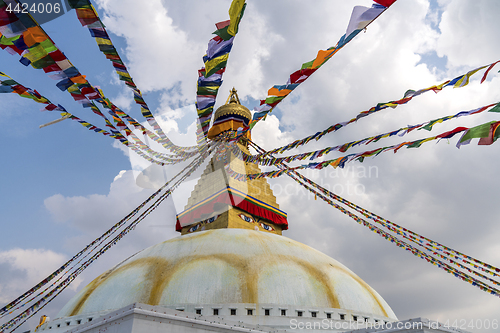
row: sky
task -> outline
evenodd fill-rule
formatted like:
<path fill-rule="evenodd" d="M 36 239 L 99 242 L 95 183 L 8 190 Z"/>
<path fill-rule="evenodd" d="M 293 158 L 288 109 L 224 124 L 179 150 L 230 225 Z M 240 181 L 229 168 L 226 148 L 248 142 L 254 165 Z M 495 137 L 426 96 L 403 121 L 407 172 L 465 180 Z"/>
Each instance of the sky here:
<path fill-rule="evenodd" d="M 154 191 L 136 184 L 137 171 L 147 166 L 138 157 L 109 138 L 89 131 L 70 119 L 39 130 L 38 126 L 58 118 L 57 113 L 39 112 L 41 105 L 12 94 L 0 95 L 0 138 L 3 154 L 1 165 L 0 304 L 5 304 L 30 288 L 136 207 Z M 377 104 L 402 98 L 406 90 L 426 88 L 500 59 L 499 26 L 500 2 L 493 0 L 400 0 L 301 85 L 252 131 L 252 139 L 267 150 L 278 147 L 349 119 Z M 469 145 L 456 149 L 456 138 L 428 143 L 417 149 L 403 149 L 345 165 L 345 169 L 328 169 L 303 174 L 354 203 L 425 236 L 497 267 L 500 263 L 499 206 L 494 196 L 500 186 L 496 167 L 500 162 L 498 143 L 488 146 Z M 281 209 L 288 213 L 289 229 L 283 235 L 313 247 L 340 261 L 367 282 L 388 302 L 400 320 L 421 317 L 461 326 L 469 332 L 490 332 L 477 327 L 482 323 L 499 319 L 500 300 L 464 282 L 392 244 L 298 187 L 292 180 L 285 177 L 269 180 Z M 136 83 L 165 131 L 180 145 L 193 145 L 197 70 L 203 66 L 202 59 L 216 22 L 227 20 L 230 0 L 195 1 L 153 0 L 95 0 L 97 10 Z M 333 46 L 345 32 L 354 5 L 371 6 L 372 1 L 317 0 L 310 2 L 295 0 L 249 0 L 228 64 L 216 106 L 222 105 L 234 85 L 243 104 L 252 110 L 275 84 L 285 84 L 289 75 L 315 56 L 318 50 Z M 356 140 L 500 101 L 500 64 L 481 85 L 481 73 L 473 77 L 467 87 L 427 93 L 396 109 L 387 109 L 365 118 L 291 153 L 308 151 Z M 86 28 L 81 27 L 73 10 L 42 26 L 80 72 L 126 112 L 143 121 L 131 91 L 118 80 L 109 61 L 102 56 Z M 53 318 L 70 298 L 99 274 L 137 251 L 175 237 L 175 214 L 181 211 L 193 181 L 163 205 L 82 274 L 64 293 L 40 312 Z M 100 126 L 100 119 L 78 105 L 40 70 L 20 65 L 18 57 L 0 51 L 0 71 L 67 108 L 69 112 Z M 419 131 L 352 150 L 360 152 L 441 133 L 459 126 L 471 127 L 500 118 L 495 113 L 484 113 L 437 124 L 431 133 Z M 21 329 L 35 328 L 39 315 Z M 167 176 L 175 175 L 175 168 L 167 168 Z M 325 159 L 341 156 L 331 152 Z"/>

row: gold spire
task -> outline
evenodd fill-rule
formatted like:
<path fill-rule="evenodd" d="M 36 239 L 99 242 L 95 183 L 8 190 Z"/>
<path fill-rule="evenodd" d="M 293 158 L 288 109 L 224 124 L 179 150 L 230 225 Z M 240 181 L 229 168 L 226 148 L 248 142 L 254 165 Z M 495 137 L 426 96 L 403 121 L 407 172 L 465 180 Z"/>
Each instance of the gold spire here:
<path fill-rule="evenodd" d="M 243 161 L 236 150 L 249 154 L 246 141 L 224 141 L 224 148 L 218 149 L 206 168 L 191 194 L 184 211 L 177 215 L 178 220 L 176 230 L 184 234 L 210 229 L 229 228 L 237 228 L 257 230 L 281 235 L 282 231 L 288 228 L 286 213 L 281 211 L 269 183 L 263 178 L 243 181 L 233 178 L 228 172 L 232 171 L 241 174 L 254 174 L 262 172 L 257 164 Z M 221 133 L 228 131 L 235 131 L 248 124 L 251 119 L 251 112 L 241 104 L 236 89 L 233 87 L 225 104 L 218 108 L 214 116 L 215 120 L 208 134 L 211 140 Z M 250 130 L 245 137 L 249 138 Z"/>
<path fill-rule="evenodd" d="M 226 104 L 233 103 L 241 104 L 239 98 L 237 94 L 237 90 L 233 87 L 231 91 L 230 89 L 230 94 L 226 102 Z"/>
<path fill-rule="evenodd" d="M 214 122 L 218 119 L 223 116 L 231 114 L 238 115 L 245 117 L 247 120 L 251 120 L 252 116 L 248 108 L 242 105 L 237 94 L 237 90 L 233 87 L 227 100 L 226 103 L 217 109 L 214 116 Z"/>
<path fill-rule="evenodd" d="M 214 123 L 210 129 L 207 136 L 211 139 L 215 138 L 216 136 L 225 131 L 231 130 L 236 131 L 239 127 L 243 127 L 243 123 L 244 121 L 247 125 L 253 117 L 249 109 L 242 105 L 237 94 L 237 90 L 233 87 L 228 98 L 225 104 L 219 107 L 216 111 L 214 115 Z M 229 115 L 233 115 L 241 119 L 230 119 L 231 117 L 225 121 L 221 118 Z M 250 138 L 250 130 L 246 134 L 246 138 Z M 221 120 L 218 124 L 217 121 L 220 119 Z"/>

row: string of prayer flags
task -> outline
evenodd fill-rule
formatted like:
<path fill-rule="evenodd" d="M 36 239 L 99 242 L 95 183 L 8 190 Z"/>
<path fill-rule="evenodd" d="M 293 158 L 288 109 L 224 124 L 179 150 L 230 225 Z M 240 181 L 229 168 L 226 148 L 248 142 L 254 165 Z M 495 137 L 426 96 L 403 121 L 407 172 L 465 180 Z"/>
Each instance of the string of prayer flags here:
<path fill-rule="evenodd" d="M 74 67 L 43 30 L 33 19 L 28 13 L 8 11 L 5 1 L 0 1 L 0 16 L 4 18 L 0 22 L 0 48 L 4 49 L 12 54 L 17 54 L 21 56 L 20 62 L 26 66 L 30 65 L 36 69 L 43 69 L 52 78 L 59 81 L 56 85 L 63 91 L 76 84 L 86 84 L 87 82 L 84 76 Z M 98 96 L 93 89 L 87 89 L 83 94 L 89 99 L 96 99 Z M 90 88 L 88 85 L 81 88 Z"/>
<path fill-rule="evenodd" d="M 476 259 L 448 247 L 412 231 L 403 227 L 369 211 L 324 188 L 297 172 L 293 172 L 293 174 L 301 179 L 301 181 L 313 186 L 323 194 L 345 205 L 386 228 L 433 252 L 439 251 L 450 257 L 458 259 L 472 267 L 493 276 L 500 276 L 500 269 Z M 472 272 L 476 275 L 489 280 L 498 286 L 500 283 L 481 274 Z M 458 263 L 454 263 L 457 265 L 468 270 L 467 268 Z M 441 257 L 445 257 L 440 254 L 434 253 Z"/>
<path fill-rule="evenodd" d="M 126 146 L 131 149 L 146 160 L 153 163 L 163 166 L 163 165 L 172 164 L 183 162 L 205 150 L 209 147 L 207 146 L 202 146 L 199 151 L 180 157 L 177 155 L 170 155 L 154 151 L 150 147 L 145 144 L 132 132 L 128 133 L 134 142 L 131 142 L 117 130 L 108 122 L 108 126 L 112 129 L 108 132 L 97 127 L 86 121 L 66 112 L 61 115 L 69 118 L 78 122 L 83 126 L 93 131 L 116 139 Z"/>
<path fill-rule="evenodd" d="M 41 110 L 44 111 L 46 110 L 51 111 L 55 110 L 59 111 L 63 111 L 62 116 L 65 117 L 70 118 L 77 121 L 85 127 L 95 132 L 100 133 L 113 137 L 133 149 L 137 149 L 130 144 L 122 135 L 116 134 L 112 134 L 101 129 L 68 113 L 61 105 L 56 105 L 52 103 L 46 98 L 41 95 L 35 90 L 30 89 L 25 87 L 12 79 L 11 77 L 4 73 L 0 71 L 0 92 L 14 92 L 18 94 L 22 97 L 26 97 L 31 99 L 39 103 L 46 104 L 48 105 Z M 97 108 L 96 114 L 101 112 Z M 138 152 L 138 154 L 142 155 L 142 152 Z M 8 88 L 10 89 L 4 89 L 3 87 Z"/>
<path fill-rule="evenodd" d="M 60 105 L 56 105 L 52 103 L 46 98 L 42 96 L 35 90 L 27 88 L 15 81 L 9 76 L 4 73 L 0 72 L 0 92 L 14 92 L 18 94 L 22 97 L 27 97 L 39 103 L 47 104 L 47 106 L 41 110 L 54 111 L 52 110 L 63 111 L 62 116 L 65 117 L 70 118 L 77 121 L 85 127 L 95 132 L 115 138 L 149 161 L 159 164 L 165 164 L 154 160 L 140 150 L 145 150 L 150 154 L 154 156 L 159 157 L 168 164 L 181 162 L 185 160 L 185 158 L 181 159 L 170 159 L 163 157 L 163 154 L 157 153 L 152 150 L 141 142 L 137 137 L 133 137 L 136 141 L 136 143 L 141 149 L 139 149 L 128 141 L 119 131 L 112 131 L 112 134 L 89 123 L 69 113 Z M 91 107 L 94 112 L 103 116 L 95 105 L 92 104 Z M 79 93 L 79 89 L 76 89 L 70 93 L 75 94 Z M 106 119 L 109 127 L 116 130 Z M 1 87 L 7 87 L 11 89 L 4 89 Z M 2 78 L 7 78 L 7 80 L 2 80 Z"/>
<path fill-rule="evenodd" d="M 63 91 L 68 91 L 74 99 L 84 107 L 91 107 L 92 101 L 101 98 L 96 90 L 91 86 L 83 75 L 71 63 L 30 15 L 21 11 L 17 13 L 13 11 L 8 11 L 5 2 L 1 0 L 0 5 L 0 16 L 7 19 L 0 20 L 0 48 L 7 50 L 10 54 L 19 54 L 21 57 L 20 62 L 26 66 L 30 65 L 36 69 L 42 69 L 53 79 L 59 82 L 55 85 Z"/>
<path fill-rule="evenodd" d="M 198 72 L 196 105 L 199 121 L 199 126 L 197 130 L 197 135 L 198 145 L 206 141 L 214 107 L 218 91 L 222 83 L 222 77 L 226 67 L 230 52 L 232 48 L 235 35 L 237 34 L 240 21 L 243 16 L 246 5 L 245 0 L 233 0 L 230 7 L 229 12 L 230 20 L 216 23 L 217 30 L 213 33 L 217 35 L 209 41 L 206 54 L 203 58 L 204 66 Z"/>
<path fill-rule="evenodd" d="M 65 112 L 66 110 L 60 104 L 56 105 L 51 102 L 47 98 L 43 96 L 37 91 L 24 86 L 16 81 L 6 74 L 0 71 L 0 93 L 15 93 L 22 97 L 31 99 L 36 102 L 47 105 L 40 111 L 53 111 L 53 110 Z"/>
<path fill-rule="evenodd" d="M 229 169 L 225 170 L 231 174 L 233 178 L 242 181 L 246 179 L 251 180 L 267 177 L 268 178 L 277 178 L 289 171 L 304 169 L 322 169 L 331 166 L 335 168 L 339 167 L 344 168 L 346 163 L 356 160 L 362 162 L 363 162 L 366 157 L 377 156 L 383 152 L 392 151 L 395 153 L 400 149 L 405 146 L 408 148 L 418 148 L 427 142 L 435 140 L 447 139 L 451 138 L 457 134 L 471 129 L 464 127 L 458 127 L 454 129 L 435 136 L 379 148 L 373 150 L 360 153 L 355 153 L 333 159 L 320 162 L 313 162 L 303 165 L 280 170 L 277 170 L 252 174 L 243 174 L 237 173 L 233 170 Z M 488 138 L 492 137 L 493 142 L 500 135 L 500 131 L 497 131 L 498 126 L 491 130 L 489 129 L 492 127 L 481 127 L 481 131 L 475 130 L 473 132 L 474 137 L 484 138 Z M 481 126 L 491 125 L 495 123 L 495 121 L 472 128 L 474 129 Z M 244 155 L 240 154 L 244 160 Z"/>
<path fill-rule="evenodd" d="M 93 99 L 97 101 L 111 109 L 110 114 L 113 109 L 118 112 L 122 110 L 120 110 L 101 95 L 71 63 L 59 49 L 55 45 L 39 25 L 27 14 L 20 12 L 15 15 L 7 10 L 4 2 L 0 2 L 0 14 L 10 19 L 0 21 L 0 31 L 10 31 L 8 27 L 8 22 L 19 22 L 16 29 L 16 34 L 11 33 L 9 40 L 4 39 L 8 36 L 0 34 L 0 46 L 14 54 L 18 54 L 22 56 L 21 61 L 24 65 L 32 64 L 33 68 L 41 68 L 33 65 L 39 57 L 48 57 L 44 64 L 43 70 L 53 79 L 60 80 L 56 85 L 62 90 L 68 91 L 76 102 L 80 104 L 85 108 L 91 108 L 93 112 L 101 116 L 109 127 L 110 125 L 107 119 L 98 109 L 93 103 Z M 198 147 L 190 152 L 187 152 L 183 149 L 178 148 L 180 158 L 196 155 Z M 124 123 L 119 121 L 118 117 L 112 119 L 125 131 L 125 135 L 129 135 L 133 132 L 126 127 Z M 128 143 L 126 139 L 120 137 L 119 140 L 123 143 Z M 30 27 L 26 29 L 22 28 L 25 25 Z M 21 39 L 26 47 L 21 45 Z M 120 134 L 115 131 L 115 135 Z M 140 125 L 142 130 L 145 128 Z M 148 135 L 151 132 L 146 131 Z M 16 44 L 13 40 L 17 40 Z"/>
<path fill-rule="evenodd" d="M 123 144 L 133 150 L 138 154 L 150 162 L 162 165 L 167 164 L 172 164 L 182 162 L 198 153 L 188 154 L 179 158 L 170 158 L 171 155 L 162 154 L 154 151 L 147 146 L 130 131 L 129 134 L 136 143 L 129 142 L 104 116 L 96 106 L 92 103 L 90 107 L 95 113 L 105 118 L 108 127 L 110 127 L 112 133 L 106 131 L 83 120 L 69 113 L 60 105 L 56 105 L 52 103 L 46 98 L 34 90 L 25 87 L 6 74 L 0 71 L 0 92 L 14 92 L 23 97 L 29 98 L 39 103 L 46 104 L 42 111 L 63 111 L 62 116 L 75 120 L 88 129 L 101 134 L 109 136 L 118 140 Z M 74 90 L 70 89 L 70 94 L 80 94 L 79 90 L 75 88 Z M 159 161 L 154 159 L 155 158 L 159 159 Z"/>
<path fill-rule="evenodd" d="M 168 156 L 165 158 L 173 157 L 177 158 L 181 161 L 194 156 L 198 154 L 198 150 L 203 149 L 203 146 L 196 146 L 180 148 L 178 146 L 170 145 L 168 149 L 176 154 L 174 155 L 169 155 L 157 152 L 154 152 L 139 139 L 121 119 L 125 119 L 130 124 L 141 133 L 146 136 L 161 144 L 165 147 L 164 142 L 158 135 L 152 132 L 127 114 L 105 97 L 101 89 L 97 89 L 101 97 L 101 98 L 97 100 L 108 112 L 119 128 L 124 131 L 126 136 L 130 136 L 137 144 L 147 147 L 152 152 L 151 154 L 159 156 Z M 195 147 L 197 149 L 190 150 Z"/>
<path fill-rule="evenodd" d="M 103 254 L 137 226 L 146 217 L 159 206 L 160 203 L 170 196 L 172 192 L 200 166 L 211 153 L 207 150 L 179 173 L 159 189 L 133 211 L 98 238 L 88 245 L 80 252 L 41 282 L 19 297 L 12 302 L 0 309 L 0 314 L 10 314 L 25 306 L 29 307 L 21 313 L 7 322 L 0 326 L 0 331 L 4 332 L 6 330 L 14 327 L 13 331 L 48 304 L 68 286 L 74 281 L 76 277 Z M 65 271 L 64 275 L 69 275 L 61 282 L 62 276 L 55 282 L 36 296 L 21 304 L 21 302 Z M 134 220 L 125 226 L 126 222 L 136 216 L 152 199 L 159 197 Z M 122 227 L 124 227 L 120 233 L 108 241 L 102 246 L 101 245 Z M 70 264 L 75 262 L 79 258 L 81 258 L 77 265 L 66 271 Z M 94 252 L 92 256 L 80 265 L 80 262 Z M 177 177 L 178 179 L 174 184 L 170 185 Z M 38 299 L 34 304 L 27 306 Z M 80 257 L 87 253 L 83 258 Z"/>
<path fill-rule="evenodd" d="M 189 150 L 197 150 L 198 146 L 186 147 L 176 146 L 165 134 L 155 119 L 143 97 L 141 92 L 136 85 L 111 40 L 94 7 L 89 0 L 68 0 L 70 7 L 75 9 L 78 18 L 83 27 L 87 27 L 92 37 L 94 37 L 99 49 L 111 62 L 120 80 L 124 82 L 133 91 L 134 97 L 134 101 L 140 106 L 142 114 L 150 125 L 158 135 L 147 135 L 152 139 L 161 144 L 165 148 L 179 154 Z M 115 110 L 113 110 L 117 115 L 124 119 L 143 132 L 149 132 L 134 119 L 114 106 Z M 101 90 L 101 98 L 105 98 Z M 110 103 L 108 99 L 106 106 Z"/>
<path fill-rule="evenodd" d="M 397 246 L 406 250 L 418 257 L 442 269 L 458 278 L 495 296 L 500 297 L 500 290 L 497 289 L 472 276 L 449 265 L 446 262 L 452 263 L 474 274 L 497 283 L 496 281 L 474 271 L 447 257 L 435 252 L 431 251 L 431 253 L 446 260 L 444 262 L 430 255 L 381 229 L 361 218 L 344 208 L 338 205 L 321 193 L 313 190 L 305 184 L 295 179 L 298 183 L 329 204 L 354 220 L 359 224 L 369 228 L 371 230 Z"/>
<path fill-rule="evenodd" d="M 500 272 L 500 269 L 487 264 L 426 238 L 387 220 L 356 205 L 329 191 L 295 171 L 288 171 L 285 173 L 298 183 L 314 194 L 315 200 L 319 195 L 320 198 L 361 224 L 399 246 L 408 250 L 417 256 L 426 260 L 467 282 L 479 287 L 481 290 L 486 291 L 493 295 L 500 296 L 499 291 L 495 288 L 473 277 L 444 263 L 449 262 L 481 278 L 489 281 L 496 285 L 500 285 L 499 282 L 466 266 L 455 260 L 457 259 L 474 268 L 495 276 L 500 276 L 491 271 Z M 331 201 L 331 198 L 353 209 L 364 216 L 371 219 L 389 230 L 416 244 L 432 254 L 444 260 L 443 262 L 427 254 L 367 222 L 349 211 Z M 259 151 L 264 152 L 262 148 L 249 141 L 250 144 Z M 286 164 L 280 163 L 280 168 L 286 168 Z M 440 250 L 442 253 L 435 252 Z"/>
<path fill-rule="evenodd" d="M 499 291 L 495 288 L 462 272 L 457 270 L 450 266 L 446 266 L 437 259 L 432 257 L 412 246 L 385 232 L 340 206 L 331 201 L 330 198 L 336 200 L 377 223 L 400 236 L 422 247 L 427 251 L 436 256 L 443 259 L 445 263 L 449 262 L 481 278 L 489 281 L 496 285 L 500 285 L 498 281 L 478 272 L 474 269 L 481 271 L 494 276 L 500 276 L 493 271 L 500 272 L 500 269 L 454 250 L 400 226 L 362 208 L 329 191 L 297 172 L 288 170 L 287 169 L 286 174 L 299 184 L 315 195 L 315 200 L 318 196 L 331 205 L 349 216 L 361 224 L 368 227 L 373 231 L 401 247 L 409 250 L 416 255 L 442 268 L 460 278 L 494 295 L 500 296 Z M 248 142 L 258 151 L 266 153 L 264 150 L 249 140 Z M 473 270 L 454 259 L 458 259 L 462 262 L 474 268 Z M 287 164 L 280 163 L 279 166 L 285 169 Z"/>
<path fill-rule="evenodd" d="M 281 147 L 276 148 L 267 152 L 267 154 L 283 153 L 284 152 L 304 145 L 313 140 L 317 141 L 327 134 L 338 130 L 348 125 L 356 122 L 360 119 L 372 114 L 388 108 L 395 108 L 400 105 L 405 104 L 412 100 L 414 98 L 428 92 L 432 91 L 436 93 L 440 92 L 443 88 L 451 86 L 455 88 L 465 87 L 469 82 L 470 77 L 481 69 L 488 67 L 488 69 L 484 74 L 481 83 L 485 80 L 489 72 L 500 60 L 488 65 L 479 67 L 455 78 L 452 80 L 447 80 L 441 84 L 418 90 L 407 90 L 401 99 L 384 103 L 380 103 L 366 111 L 362 111 L 355 117 L 347 121 L 341 122 L 330 126 L 324 130 L 303 138 Z M 494 111 L 490 112 L 500 112 L 500 107 Z"/>
<path fill-rule="evenodd" d="M 261 101 L 261 106 L 253 108 L 255 112 L 249 126 L 243 130 L 247 131 L 253 128 L 257 122 L 264 118 L 286 97 L 300 84 L 306 80 L 318 69 L 324 64 L 357 35 L 397 0 L 389 0 L 385 1 L 379 0 L 375 0 L 371 8 L 360 6 L 354 6 L 352 14 L 346 32 L 340 39 L 334 47 L 319 51 L 316 58 L 303 64 L 300 69 L 291 74 L 286 85 L 277 85 L 269 89 L 267 98 Z"/>
<path fill-rule="evenodd" d="M 286 174 L 313 193 L 316 199 L 318 193 L 314 191 L 319 191 L 324 195 L 341 203 L 379 224 L 391 231 L 423 247 L 428 251 L 468 271 L 497 285 L 500 283 L 459 263 L 452 259 L 458 259 L 462 262 L 476 269 L 493 276 L 500 276 L 500 269 L 448 247 L 400 226 L 353 203 L 320 186 L 308 178 L 295 171 L 289 171 Z M 250 140 L 247 142 L 259 152 L 267 153 L 264 150 Z M 279 166 L 286 169 L 286 164 L 280 162 Z M 307 186 L 309 185 L 315 188 L 315 190 Z M 435 252 L 440 251 L 440 253 Z"/>
<path fill-rule="evenodd" d="M 500 109 L 500 103 L 495 103 L 468 111 L 462 111 L 454 115 L 442 117 L 440 118 L 416 125 L 409 125 L 405 127 L 374 136 L 371 136 L 363 139 L 350 142 L 331 147 L 324 148 L 319 150 L 292 155 L 284 157 L 274 158 L 263 157 L 270 154 L 268 151 L 265 155 L 260 154 L 252 155 L 242 152 L 243 159 L 247 162 L 258 163 L 265 166 L 276 165 L 282 162 L 288 163 L 299 160 L 304 160 L 306 159 L 313 160 L 331 152 L 336 151 L 344 153 L 351 148 L 363 144 L 367 145 L 371 143 L 381 141 L 379 140 L 397 135 L 401 137 L 416 129 L 419 130 L 423 129 L 431 131 L 433 126 L 439 123 L 460 117 L 478 114 L 487 110 L 490 109 L 489 112 L 493 112 L 498 109 Z"/>
<path fill-rule="evenodd" d="M 342 207 L 338 205 L 321 193 L 316 191 L 309 187 L 304 183 L 294 178 L 298 183 L 332 206 L 353 219 L 358 223 L 364 226 L 400 247 L 429 262 L 443 269 L 447 272 L 452 274 L 460 279 L 480 288 L 482 290 L 496 296 L 500 296 L 500 290 L 497 289 L 447 264 L 446 262 L 452 263 L 474 274 L 492 281 L 498 284 L 496 281 L 491 279 L 468 268 L 453 260 L 434 251 L 429 251 L 433 254 L 446 260 L 442 261 L 430 255 L 398 238 L 379 228 Z M 402 234 L 403 238 L 409 238 Z"/>

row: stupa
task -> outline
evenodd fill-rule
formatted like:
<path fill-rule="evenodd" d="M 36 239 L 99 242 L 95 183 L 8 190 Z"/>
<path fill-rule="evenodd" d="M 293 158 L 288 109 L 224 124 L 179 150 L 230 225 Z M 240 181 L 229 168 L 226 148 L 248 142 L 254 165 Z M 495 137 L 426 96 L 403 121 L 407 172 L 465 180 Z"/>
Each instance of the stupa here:
<path fill-rule="evenodd" d="M 74 296 L 61 310 L 55 319 L 44 323 L 37 331 L 74 332 L 100 332 L 104 329 L 114 332 L 149 332 L 262 331 L 268 332 L 293 328 L 293 323 L 313 323 L 314 327 L 301 327 L 309 332 L 326 330 L 333 332 L 353 330 L 352 322 L 363 325 L 388 324 L 397 321 L 394 312 L 378 293 L 344 265 L 317 250 L 281 235 L 288 228 L 287 215 L 280 208 L 270 186 L 264 178 L 240 182 L 227 174 L 227 167 L 239 173 L 256 173 L 261 171 L 256 164 L 246 163 L 235 156 L 235 147 L 249 153 L 245 140 L 230 143 L 211 159 L 191 194 L 184 211 L 177 215 L 177 228 L 181 236 L 150 247 L 121 262 L 95 279 Z M 209 132 L 209 138 L 215 139 L 248 124 L 252 113 L 240 103 L 237 93 L 233 88 L 227 102 L 216 111 L 213 124 Z M 328 327 L 315 327 L 330 322 Z"/>

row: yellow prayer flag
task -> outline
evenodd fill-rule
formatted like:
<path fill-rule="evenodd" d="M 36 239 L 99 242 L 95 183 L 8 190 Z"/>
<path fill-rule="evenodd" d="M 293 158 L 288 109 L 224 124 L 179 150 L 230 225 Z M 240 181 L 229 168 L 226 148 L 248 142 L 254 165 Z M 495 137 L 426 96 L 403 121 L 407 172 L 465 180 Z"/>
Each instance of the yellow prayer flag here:
<path fill-rule="evenodd" d="M 48 54 L 44 48 L 41 44 L 38 45 L 29 49 L 27 53 L 24 54 L 24 57 L 28 59 L 32 62 L 39 60 L 48 55 Z"/>
<path fill-rule="evenodd" d="M 111 41 L 108 39 L 96 37 L 95 39 L 98 45 L 113 45 Z"/>
<path fill-rule="evenodd" d="M 71 93 L 74 92 L 79 91 L 79 89 L 77 85 L 73 85 L 71 86 L 66 90 Z"/>
<path fill-rule="evenodd" d="M 468 85 L 470 77 L 478 71 L 482 69 L 487 67 L 488 66 L 483 66 L 481 67 L 471 71 L 466 74 L 459 80 L 455 83 L 454 88 L 461 87 Z"/>
<path fill-rule="evenodd" d="M 240 14 L 245 4 L 245 0 L 233 0 L 229 9 L 230 23 L 227 30 L 228 34 L 235 36 L 237 32 L 240 19 Z"/>
<path fill-rule="evenodd" d="M 229 54 L 228 52 L 227 54 L 217 57 L 205 63 L 205 69 L 206 73 L 208 73 L 218 65 L 223 62 L 228 60 Z"/>

